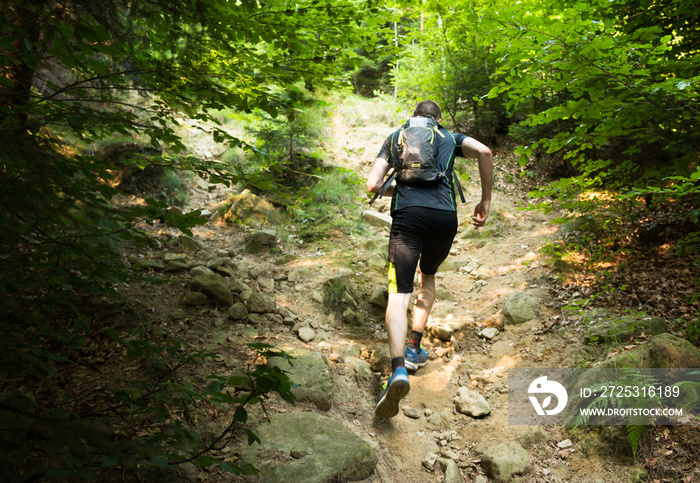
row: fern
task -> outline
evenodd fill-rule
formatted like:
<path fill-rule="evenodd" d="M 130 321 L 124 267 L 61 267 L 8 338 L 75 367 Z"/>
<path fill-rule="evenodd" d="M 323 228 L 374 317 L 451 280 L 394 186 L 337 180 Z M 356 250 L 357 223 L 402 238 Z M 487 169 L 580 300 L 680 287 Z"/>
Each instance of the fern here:
<path fill-rule="evenodd" d="M 626 428 L 627 435 L 627 439 L 631 447 L 634 457 L 636 458 L 637 451 L 639 443 L 644 432 L 646 432 L 649 426 L 639 425 L 627 425 Z"/>

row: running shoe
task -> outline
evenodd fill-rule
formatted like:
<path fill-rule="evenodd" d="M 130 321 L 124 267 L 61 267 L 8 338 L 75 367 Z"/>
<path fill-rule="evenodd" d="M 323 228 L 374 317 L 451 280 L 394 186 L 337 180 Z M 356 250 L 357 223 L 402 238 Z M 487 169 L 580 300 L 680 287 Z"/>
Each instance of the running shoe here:
<path fill-rule="evenodd" d="M 396 416 L 399 411 L 399 401 L 406 396 L 410 389 L 410 384 L 408 378 L 408 374 L 405 367 L 401 366 L 397 368 L 389 379 L 377 403 L 375 410 L 375 415 L 379 417 L 390 418 Z"/>
<path fill-rule="evenodd" d="M 405 350 L 404 363 L 406 368 L 410 370 L 414 371 L 421 367 L 425 365 L 427 361 L 427 354 L 422 348 L 414 349 L 409 346 L 407 346 Z"/>

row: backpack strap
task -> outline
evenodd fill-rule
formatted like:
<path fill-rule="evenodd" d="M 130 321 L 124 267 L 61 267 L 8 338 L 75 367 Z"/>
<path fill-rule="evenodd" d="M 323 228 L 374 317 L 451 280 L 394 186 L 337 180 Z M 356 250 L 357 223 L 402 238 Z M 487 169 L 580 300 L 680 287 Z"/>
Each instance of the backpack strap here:
<path fill-rule="evenodd" d="M 455 185 L 457 186 L 458 190 L 462 203 L 466 203 L 466 200 L 464 196 L 462 188 L 455 171 L 453 169 L 451 174 Z"/>
<path fill-rule="evenodd" d="M 381 198 L 388 189 L 397 174 L 396 168 L 392 168 L 393 170 L 391 174 L 382 185 L 380 189 L 373 197 L 369 202 L 369 206 L 379 197 Z M 460 190 L 461 192 L 461 187 Z"/>

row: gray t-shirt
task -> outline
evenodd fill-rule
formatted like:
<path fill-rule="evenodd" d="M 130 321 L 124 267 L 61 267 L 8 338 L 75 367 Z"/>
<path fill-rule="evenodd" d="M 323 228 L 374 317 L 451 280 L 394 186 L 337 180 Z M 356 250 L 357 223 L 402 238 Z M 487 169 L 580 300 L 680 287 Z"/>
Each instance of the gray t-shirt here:
<path fill-rule="evenodd" d="M 451 211 L 456 211 L 456 202 L 452 176 L 446 176 L 438 181 L 426 184 L 416 185 L 397 184 L 392 200 L 391 207 L 391 213 L 408 207 L 416 206 Z M 452 171 L 456 155 L 463 157 L 461 144 L 468 136 L 459 133 L 454 134 L 439 125 L 440 132 L 444 135 L 435 137 L 438 141 L 437 150 L 437 166 L 442 171 Z M 396 156 L 395 146 L 401 129 L 399 129 L 386 138 L 377 156 L 391 163 L 392 156 Z"/>

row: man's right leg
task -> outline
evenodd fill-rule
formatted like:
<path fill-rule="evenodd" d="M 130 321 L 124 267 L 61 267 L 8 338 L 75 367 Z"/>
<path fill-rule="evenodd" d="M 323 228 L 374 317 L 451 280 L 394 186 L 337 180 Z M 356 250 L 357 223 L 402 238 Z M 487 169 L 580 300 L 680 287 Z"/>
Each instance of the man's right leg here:
<path fill-rule="evenodd" d="M 420 346 L 421 340 L 427 324 L 427 320 L 435 300 L 435 275 L 426 275 L 419 271 L 419 282 L 416 300 L 414 307 L 412 326 L 412 334 L 409 343 L 404 352 L 404 363 L 407 368 L 411 370 L 416 370 L 423 366 L 427 363 L 427 354 Z"/>

